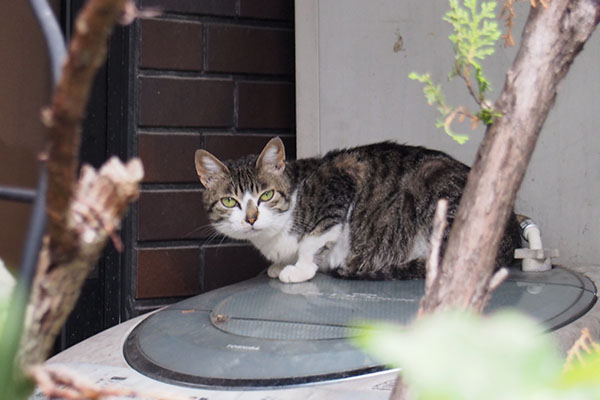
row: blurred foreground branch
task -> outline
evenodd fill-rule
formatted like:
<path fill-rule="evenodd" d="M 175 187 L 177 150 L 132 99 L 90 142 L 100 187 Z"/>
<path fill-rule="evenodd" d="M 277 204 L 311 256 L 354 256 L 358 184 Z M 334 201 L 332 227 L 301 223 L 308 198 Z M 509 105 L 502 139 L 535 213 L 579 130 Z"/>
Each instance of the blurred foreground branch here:
<path fill-rule="evenodd" d="M 49 398 L 59 398 L 69 400 L 103 399 L 113 397 L 123 397 L 150 400 L 190 400 L 190 397 L 166 393 L 150 393 L 143 390 L 121 387 L 102 387 L 95 384 L 86 377 L 78 374 L 65 368 L 51 365 L 38 365 L 29 368 L 28 373 L 36 383 L 44 395 Z"/>
<path fill-rule="evenodd" d="M 25 330 L 22 341 L 18 363 L 23 368 L 43 362 L 49 355 L 57 335 L 76 302 L 85 278 L 95 265 L 108 239 L 112 237 L 117 247 L 120 242 L 116 233 L 129 204 L 139 196 L 139 183 L 143 177 L 143 166 L 137 158 L 125 164 L 113 157 L 98 172 L 88 166 L 82 166 L 79 179 L 77 174 L 81 127 L 94 78 L 98 69 L 104 64 L 109 36 L 116 24 L 131 12 L 132 0 L 89 0 L 74 24 L 74 36 L 69 46 L 68 55 L 51 106 L 42 112 L 42 119 L 49 130 L 47 159 L 48 167 L 48 177 L 47 208 L 48 220 L 47 232 L 41 252 L 28 306 Z"/>

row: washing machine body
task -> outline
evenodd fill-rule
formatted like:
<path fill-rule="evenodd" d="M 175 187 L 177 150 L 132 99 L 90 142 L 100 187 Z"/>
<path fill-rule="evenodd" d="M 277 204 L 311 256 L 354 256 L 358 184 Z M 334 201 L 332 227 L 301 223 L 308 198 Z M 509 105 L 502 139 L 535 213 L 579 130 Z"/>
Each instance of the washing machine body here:
<path fill-rule="evenodd" d="M 54 357 L 48 362 L 77 369 L 100 383 L 145 388 L 152 391 L 175 393 L 193 398 L 254 400 L 268 397 L 274 399 L 388 399 L 398 371 L 388 369 L 370 356 L 353 346 L 349 338 L 360 333 L 359 323 L 366 321 L 383 321 L 407 324 L 414 320 L 424 289 L 424 281 L 370 281 L 346 280 L 318 274 L 312 281 L 298 284 L 287 284 L 262 276 L 187 299 L 153 313 L 122 324 L 85 341 Z M 517 309 L 539 321 L 540 330 L 557 337 L 560 346 L 565 350 L 576 339 L 582 325 L 600 333 L 600 323 L 595 284 L 600 278 L 596 267 L 583 268 L 584 274 L 561 267 L 542 273 L 526 273 L 516 269 L 511 270 L 509 278 L 496 289 L 485 312 L 492 313 L 505 308 Z"/>
<path fill-rule="evenodd" d="M 171 383 L 204 387 L 276 387 L 336 380 L 383 370 L 384 366 L 352 345 L 348 338 L 360 334 L 359 323 L 366 321 L 381 321 L 409 324 L 415 317 L 424 290 L 423 280 L 390 281 L 343 280 L 319 273 L 312 281 L 296 284 L 287 284 L 262 276 L 177 303 L 153 315 L 138 325 L 128 337 L 124 347 L 125 359 L 134 369 L 155 379 Z M 507 280 L 495 291 L 486 312 L 507 308 L 520 310 L 539 321 L 541 329 L 551 331 L 566 325 L 580 317 L 595 303 L 596 293 L 594 283 L 585 276 L 559 267 L 543 273 L 527 273 L 514 269 Z"/>

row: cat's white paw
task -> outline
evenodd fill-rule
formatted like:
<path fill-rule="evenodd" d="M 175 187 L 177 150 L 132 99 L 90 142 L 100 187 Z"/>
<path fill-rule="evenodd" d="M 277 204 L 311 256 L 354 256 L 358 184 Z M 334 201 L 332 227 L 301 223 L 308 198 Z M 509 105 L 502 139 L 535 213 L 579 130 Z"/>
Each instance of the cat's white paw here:
<path fill-rule="evenodd" d="M 267 275 L 271 278 L 278 278 L 280 274 L 280 273 L 284 268 L 284 266 L 279 264 L 272 264 L 267 270 Z"/>
<path fill-rule="evenodd" d="M 309 264 L 303 264 L 289 265 L 284 268 L 279 274 L 279 278 L 281 282 L 288 283 L 294 283 L 303 282 L 308 280 L 314 277 L 318 268 L 314 263 Z"/>

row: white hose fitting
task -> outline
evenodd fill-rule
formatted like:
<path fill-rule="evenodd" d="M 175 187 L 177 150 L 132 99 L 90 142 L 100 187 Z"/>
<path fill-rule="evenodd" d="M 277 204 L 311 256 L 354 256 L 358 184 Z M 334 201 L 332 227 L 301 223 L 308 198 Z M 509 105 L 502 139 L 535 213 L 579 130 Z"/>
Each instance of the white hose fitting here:
<path fill-rule="evenodd" d="M 540 229 L 532 219 L 526 217 L 520 222 L 520 226 L 523 238 L 528 242 L 530 248 L 516 249 L 515 252 L 514 257 L 518 259 L 522 259 L 522 270 L 528 272 L 538 272 L 550 270 L 552 267 L 551 258 L 560 256 L 557 249 L 544 249 L 542 245 Z"/>
<path fill-rule="evenodd" d="M 520 223 L 523 238 L 529 243 L 529 249 L 542 249 L 541 233 L 539 228 L 532 219 L 527 218 Z"/>

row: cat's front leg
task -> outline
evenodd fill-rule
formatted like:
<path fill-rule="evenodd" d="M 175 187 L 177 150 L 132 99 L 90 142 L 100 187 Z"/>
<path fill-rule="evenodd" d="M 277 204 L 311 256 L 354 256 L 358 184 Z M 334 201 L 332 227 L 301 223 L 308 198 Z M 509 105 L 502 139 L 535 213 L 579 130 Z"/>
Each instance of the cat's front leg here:
<path fill-rule="evenodd" d="M 296 264 L 286 266 L 279 274 L 279 281 L 286 283 L 295 283 L 304 282 L 314 277 L 318 268 L 316 264 L 311 262 L 309 264 L 308 262 L 304 263 L 297 262 Z"/>
<path fill-rule="evenodd" d="M 313 233 L 301 239 L 298 249 L 298 261 L 293 265 L 289 265 L 282 269 L 279 275 L 280 282 L 289 283 L 296 283 L 306 281 L 314 277 L 319 267 L 315 262 L 315 256 L 328 244 L 337 241 L 340 237 L 342 229 L 341 225 L 337 225 L 323 233 Z"/>

